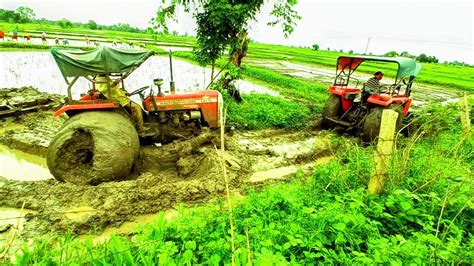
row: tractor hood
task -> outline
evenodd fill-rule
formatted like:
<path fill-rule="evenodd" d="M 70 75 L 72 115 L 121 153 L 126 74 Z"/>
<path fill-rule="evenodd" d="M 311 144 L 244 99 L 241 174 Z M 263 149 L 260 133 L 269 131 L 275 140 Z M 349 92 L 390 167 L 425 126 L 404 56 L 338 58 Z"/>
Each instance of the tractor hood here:
<path fill-rule="evenodd" d="M 347 70 L 354 71 L 359 65 L 365 61 L 384 62 L 398 63 L 397 79 L 400 78 L 412 76 L 416 77 L 419 73 L 422 67 L 422 64 L 417 63 L 415 59 L 400 57 L 390 57 L 368 56 L 340 56 L 338 59 L 337 70 Z"/>
<path fill-rule="evenodd" d="M 58 66 L 62 74 L 65 78 L 70 77 L 74 77 L 94 75 L 113 74 L 113 73 L 122 74 L 130 73 L 155 53 L 152 51 L 136 51 L 116 49 L 107 47 L 101 47 L 90 51 L 70 50 L 64 49 L 52 48 L 51 51 L 52 55 Z"/>

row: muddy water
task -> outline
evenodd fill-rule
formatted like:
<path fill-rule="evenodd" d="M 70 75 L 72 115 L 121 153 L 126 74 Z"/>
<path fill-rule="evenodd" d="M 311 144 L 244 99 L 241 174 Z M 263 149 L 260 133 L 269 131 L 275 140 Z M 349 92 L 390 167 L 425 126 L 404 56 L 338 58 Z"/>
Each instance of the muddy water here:
<path fill-rule="evenodd" d="M 0 88 L 14 88 L 26 86 L 32 86 L 44 92 L 67 95 L 67 86 L 54 60 L 49 52 L 2 52 L 0 56 Z M 144 86 L 152 85 L 153 79 L 161 77 L 164 81 L 163 91 L 169 91 L 170 72 L 169 71 L 169 57 L 155 56 L 145 62 L 125 80 L 125 87 L 129 92 Z M 174 79 L 177 91 L 182 92 L 193 91 L 205 89 L 210 81 L 210 69 L 197 66 L 181 60 L 173 59 L 173 65 Z M 259 85 L 246 81 L 240 80 L 236 82 L 236 86 L 243 93 L 265 93 L 273 95 L 278 95 L 278 93 Z M 89 81 L 81 77 L 72 88 L 73 98 L 78 98 L 81 94 L 92 88 Z M 140 102 L 137 95 L 136 101 Z"/>
<path fill-rule="evenodd" d="M 0 176 L 10 180 L 27 181 L 33 181 L 44 180 L 53 178 L 48 169 L 45 158 L 18 150 L 12 149 L 7 147 L 3 145 L 0 145 Z"/>

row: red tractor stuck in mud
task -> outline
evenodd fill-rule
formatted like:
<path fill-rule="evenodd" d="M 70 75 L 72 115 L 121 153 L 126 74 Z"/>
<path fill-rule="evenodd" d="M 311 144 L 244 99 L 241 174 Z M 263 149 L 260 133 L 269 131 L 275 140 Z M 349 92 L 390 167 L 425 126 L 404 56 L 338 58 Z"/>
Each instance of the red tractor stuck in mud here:
<path fill-rule="evenodd" d="M 411 94 L 414 80 L 420 71 L 422 66 L 413 59 L 397 57 L 357 56 L 340 56 L 337 60 L 336 78 L 334 82 L 328 89 L 330 95 L 323 109 L 323 115 L 322 126 L 327 129 L 341 126 L 350 131 L 354 131 L 362 136 L 364 141 L 371 142 L 378 136 L 380 129 L 382 113 L 384 109 L 393 109 L 399 113 L 396 128 L 399 132 L 403 126 L 403 119 L 409 117 L 409 111 L 413 98 Z M 383 87 L 383 89 L 375 91 L 368 90 L 366 83 L 361 82 L 353 75 L 355 71 L 360 65 L 367 61 L 373 62 L 371 67 L 388 67 L 393 64 L 397 65 L 395 80 L 393 84 Z M 381 65 L 379 62 L 390 63 Z"/>
<path fill-rule="evenodd" d="M 47 151 L 47 162 L 49 170 L 57 180 L 80 184 L 97 184 L 101 182 L 123 180 L 133 169 L 138 157 L 140 144 L 157 142 L 164 143 L 179 139 L 191 137 L 199 134 L 201 127 L 218 128 L 223 102 L 221 94 L 217 91 L 211 90 L 197 91 L 189 93 L 176 93 L 172 74 L 171 53 L 170 58 L 171 77 L 170 90 L 167 94 L 162 91 L 163 80 L 159 77 L 152 82 L 157 88 L 156 93 L 150 85 L 128 93 L 124 90 L 124 79 L 155 53 L 151 51 L 133 51 L 102 47 L 88 52 L 80 51 L 52 49 L 52 54 L 68 86 L 68 99 L 67 104 L 55 112 L 56 117 L 64 113 L 69 117 L 52 140 Z M 71 89 L 80 76 L 92 82 L 92 89 L 78 100 L 73 100 Z M 127 97 L 136 94 L 140 95 L 141 107 Z M 134 105 L 138 106 L 139 114 L 134 114 Z"/>

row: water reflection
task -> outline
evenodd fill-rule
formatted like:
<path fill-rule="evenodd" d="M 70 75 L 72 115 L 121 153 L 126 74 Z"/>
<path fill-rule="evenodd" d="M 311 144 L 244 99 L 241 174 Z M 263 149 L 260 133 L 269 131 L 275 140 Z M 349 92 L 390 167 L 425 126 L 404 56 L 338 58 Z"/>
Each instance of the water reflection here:
<path fill-rule="evenodd" d="M 46 159 L 38 156 L 13 149 L 0 145 L 0 176 L 10 180 L 29 181 L 33 181 L 49 179 L 53 178 L 48 169 L 46 163 Z"/>

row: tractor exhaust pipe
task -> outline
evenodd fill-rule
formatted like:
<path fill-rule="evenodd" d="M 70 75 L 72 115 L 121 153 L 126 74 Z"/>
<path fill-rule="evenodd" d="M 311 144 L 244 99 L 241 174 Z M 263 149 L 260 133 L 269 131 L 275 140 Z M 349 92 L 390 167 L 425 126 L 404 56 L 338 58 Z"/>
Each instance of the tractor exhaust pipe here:
<path fill-rule="evenodd" d="M 171 76 L 170 83 L 170 90 L 171 94 L 174 94 L 175 92 L 175 83 L 173 78 L 173 74 L 172 59 L 172 52 L 173 51 L 169 50 L 170 69 L 170 78 Z"/>

